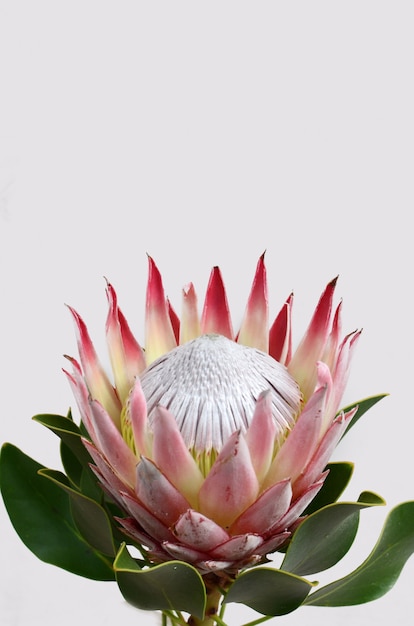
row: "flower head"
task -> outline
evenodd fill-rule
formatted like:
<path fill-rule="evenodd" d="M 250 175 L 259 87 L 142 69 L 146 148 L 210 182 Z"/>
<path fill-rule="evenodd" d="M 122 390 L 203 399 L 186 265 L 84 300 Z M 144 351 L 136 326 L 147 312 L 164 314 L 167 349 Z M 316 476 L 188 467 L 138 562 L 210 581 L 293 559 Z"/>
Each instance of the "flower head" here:
<path fill-rule="evenodd" d="M 80 363 L 70 357 L 74 370 L 67 374 L 89 437 L 83 441 L 93 460 L 95 473 L 106 492 L 126 514 L 118 520 L 126 535 L 138 543 L 153 562 L 179 559 L 193 564 L 201 573 L 224 572 L 233 573 L 259 562 L 286 542 L 325 479 L 325 466 L 355 411 L 337 414 L 347 380 L 350 362 L 360 331 L 340 339 L 341 304 L 333 312 L 333 300 L 336 278 L 323 291 L 307 331 L 296 349 L 292 352 L 291 321 L 293 294 L 289 296 L 269 329 L 266 269 L 263 256 L 259 259 L 241 328 L 235 335 L 220 269 L 212 269 L 201 316 L 198 311 L 197 296 L 192 283 L 183 289 L 181 319 L 174 311 L 164 293 L 161 275 L 150 257 L 147 289 L 145 349 L 136 341 L 120 309 L 114 287 L 107 283 L 108 311 L 106 334 L 114 381 L 110 380 L 100 363 L 82 318 L 71 308 L 77 332 Z"/>

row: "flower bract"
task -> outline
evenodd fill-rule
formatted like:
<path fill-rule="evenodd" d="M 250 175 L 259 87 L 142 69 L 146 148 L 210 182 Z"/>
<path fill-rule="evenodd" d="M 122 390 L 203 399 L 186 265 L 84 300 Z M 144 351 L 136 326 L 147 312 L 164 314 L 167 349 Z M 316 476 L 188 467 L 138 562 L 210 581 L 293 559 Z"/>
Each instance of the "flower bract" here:
<path fill-rule="evenodd" d="M 114 286 L 107 284 L 108 309 L 106 335 L 113 378 L 109 377 L 101 364 L 83 319 L 70 307 L 76 327 L 80 360 L 68 356 L 73 368 L 67 374 L 89 437 L 82 439 L 94 462 L 92 467 L 102 487 L 125 514 L 117 519 L 126 536 L 139 546 L 153 564 L 178 559 L 194 565 L 202 575 L 212 572 L 232 575 L 259 562 L 286 543 L 325 480 L 327 462 L 356 411 L 338 412 L 348 376 L 350 363 L 360 331 L 341 337 L 341 305 L 333 306 L 336 278 L 324 289 L 304 336 L 293 351 L 291 329 L 293 294 L 287 298 L 273 324 L 269 324 L 268 288 L 264 255 L 259 259 L 241 327 L 235 333 L 220 268 L 213 267 L 200 316 L 195 288 L 192 283 L 183 288 L 181 315 L 177 315 L 166 297 L 159 269 L 150 257 L 147 291 L 145 340 L 142 346 L 135 338 L 119 306 Z"/>

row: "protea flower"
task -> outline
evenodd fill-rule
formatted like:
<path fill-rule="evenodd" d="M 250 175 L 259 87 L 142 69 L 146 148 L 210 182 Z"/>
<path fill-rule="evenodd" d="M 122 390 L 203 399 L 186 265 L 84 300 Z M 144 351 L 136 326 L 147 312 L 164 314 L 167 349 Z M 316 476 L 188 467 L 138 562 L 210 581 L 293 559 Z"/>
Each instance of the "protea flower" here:
<path fill-rule="evenodd" d="M 341 304 L 333 311 L 333 300 L 336 278 L 323 291 L 305 336 L 292 354 L 291 321 L 293 294 L 289 296 L 269 330 L 266 269 L 263 256 L 259 259 L 241 328 L 234 334 L 225 288 L 219 268 L 212 269 L 201 317 L 198 313 L 196 293 L 192 283 L 183 289 L 182 311 L 180 320 L 165 297 L 161 275 L 150 257 L 146 304 L 145 350 L 137 343 L 119 306 L 114 288 L 107 284 L 109 306 L 106 335 L 114 379 L 112 383 L 100 364 L 83 319 L 71 308 L 76 325 L 81 364 L 71 357 L 73 372 L 67 374 L 89 437 L 83 441 L 93 460 L 93 469 L 103 488 L 126 514 L 118 520 L 125 534 L 137 542 L 153 564 L 178 559 L 193 564 L 203 575 L 212 572 L 232 575 L 263 560 L 286 542 L 301 520 L 301 516 L 324 482 L 326 463 L 356 410 L 337 414 L 359 330 L 340 340 Z"/>

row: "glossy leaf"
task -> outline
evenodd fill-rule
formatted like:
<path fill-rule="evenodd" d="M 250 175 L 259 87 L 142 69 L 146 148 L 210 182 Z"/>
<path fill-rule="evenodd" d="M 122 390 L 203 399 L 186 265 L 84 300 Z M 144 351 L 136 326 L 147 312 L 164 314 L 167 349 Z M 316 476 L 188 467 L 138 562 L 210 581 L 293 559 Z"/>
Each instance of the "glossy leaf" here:
<path fill-rule="evenodd" d="M 293 574 L 280 570 L 268 568 L 258 568 L 246 572 L 240 575 L 231 586 L 225 598 L 224 603 L 236 602 L 242 603 L 265 615 L 278 616 L 287 614 L 298 608 L 306 598 L 314 584 Z"/>
<path fill-rule="evenodd" d="M 286 555 L 281 566 L 282 569 L 301 576 L 325 570 L 334 565 L 347 553 L 353 542 L 358 528 L 360 510 L 368 507 L 385 504 L 381 497 L 369 492 L 363 492 L 356 503 L 348 502 L 342 502 L 328 505 L 312 514 L 303 521 L 294 534 L 287 550 Z"/>
<path fill-rule="evenodd" d="M 365 603 L 377 599 L 389 591 L 395 583 L 405 563 L 414 551 L 414 501 L 399 504 L 390 512 L 378 541 L 368 558 L 355 570 L 347 576 L 324 587 L 308 597 L 305 604 L 320 606 L 345 606 Z"/>
<path fill-rule="evenodd" d="M 143 570 L 129 553 L 125 545 L 123 543 L 114 563 L 117 582 L 121 592 L 127 602 L 140 609 L 147 610 L 174 610 L 185 611 L 201 619 L 204 615 L 206 600 L 206 590 L 202 578 L 195 568 L 183 562 L 173 561 Z"/>
<path fill-rule="evenodd" d="M 72 515 L 75 523 L 80 533 L 89 544 L 104 554 L 115 558 L 116 553 L 114 545 L 110 521 L 108 516 L 104 509 L 95 501 L 73 489 L 65 475 L 60 472 L 48 469 L 40 470 L 40 474 L 50 479 L 70 496 Z"/>
<path fill-rule="evenodd" d="M 91 547 L 81 536 L 73 520 L 68 494 L 50 480 L 39 474 L 39 470 L 46 469 L 10 443 L 3 444 L 0 460 L 2 493 L 5 505 L 12 523 L 17 533 L 28 548 L 40 559 L 82 576 L 97 580 L 114 580 L 114 575 L 110 561 Z"/>
<path fill-rule="evenodd" d="M 322 487 L 310 504 L 304 513 L 308 515 L 329 504 L 335 503 L 347 486 L 353 473 L 354 465 L 349 462 L 334 462 L 327 465 L 326 468 L 329 472 Z"/>
<path fill-rule="evenodd" d="M 358 402 L 355 402 L 341 409 L 346 412 L 352 409 L 358 405 L 358 409 L 355 415 L 351 420 L 344 433 L 342 437 L 353 427 L 362 416 L 365 413 L 383 398 L 390 395 L 387 393 L 369 397 Z"/>
<path fill-rule="evenodd" d="M 82 443 L 81 438 L 82 434 L 81 431 L 71 418 L 59 415 L 49 414 L 43 414 L 39 415 L 35 415 L 32 419 L 48 428 L 58 436 L 71 450 L 76 458 L 84 465 L 86 465 L 92 461 L 91 457 Z"/>
<path fill-rule="evenodd" d="M 82 476 L 84 466 L 80 462 L 71 449 L 71 448 L 62 441 L 60 443 L 60 454 L 64 470 L 67 476 L 70 480 L 76 487 L 80 487 Z"/>

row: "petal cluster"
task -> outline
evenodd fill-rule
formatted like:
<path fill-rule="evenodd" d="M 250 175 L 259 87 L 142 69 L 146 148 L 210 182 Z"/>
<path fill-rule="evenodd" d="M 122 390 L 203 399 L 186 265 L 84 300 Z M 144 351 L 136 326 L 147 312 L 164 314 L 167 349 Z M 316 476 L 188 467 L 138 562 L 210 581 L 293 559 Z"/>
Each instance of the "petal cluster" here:
<path fill-rule="evenodd" d="M 77 334 L 80 362 L 70 357 L 72 371 L 66 371 L 89 437 L 83 441 L 93 460 L 93 470 L 107 493 L 126 514 L 118 520 L 126 535 L 140 545 L 154 563 L 178 558 L 191 563 L 203 573 L 214 571 L 233 573 L 256 563 L 285 543 L 326 478 L 325 466 L 355 411 L 338 413 L 359 331 L 341 338 L 341 303 L 334 311 L 333 302 L 336 280 L 330 281 L 321 296 L 304 337 L 293 352 L 291 327 L 293 294 L 288 297 L 273 324 L 269 326 L 266 270 L 263 256 L 259 259 L 241 328 L 234 333 L 224 284 L 218 267 L 212 269 L 201 316 L 194 287 L 191 283 L 183 289 L 181 317 L 176 314 L 165 295 L 160 272 L 150 257 L 146 304 L 145 347 L 140 347 L 118 305 L 115 289 L 107 283 L 108 311 L 106 334 L 113 375 L 112 382 L 102 367 L 82 318 L 71 308 Z M 203 351 L 213 343 L 220 369 L 216 371 Z M 242 354 L 242 368 L 232 365 Z M 184 362 L 191 376 L 181 375 Z M 256 374 L 263 364 L 263 374 Z"/>

